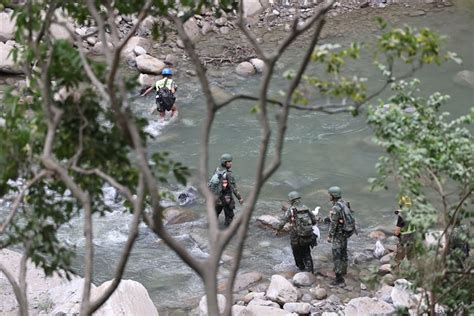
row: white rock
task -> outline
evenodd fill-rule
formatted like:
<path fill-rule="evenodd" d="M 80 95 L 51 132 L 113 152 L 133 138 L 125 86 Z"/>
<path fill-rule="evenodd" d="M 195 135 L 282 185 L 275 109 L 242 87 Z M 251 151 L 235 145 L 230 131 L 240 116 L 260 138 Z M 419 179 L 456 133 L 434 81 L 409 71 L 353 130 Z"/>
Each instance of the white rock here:
<path fill-rule="evenodd" d="M 143 47 L 139 46 L 135 46 L 133 52 L 134 50 L 134 52 L 137 56 L 146 54 L 147 52 Z"/>
<path fill-rule="evenodd" d="M 270 300 L 267 300 L 259 298 L 255 298 L 249 302 L 248 305 L 249 306 L 255 305 L 260 306 L 266 306 L 280 308 L 280 305 Z"/>
<path fill-rule="evenodd" d="M 221 17 L 215 20 L 215 24 L 220 27 L 225 25 L 227 23 L 227 19 L 225 17 Z"/>
<path fill-rule="evenodd" d="M 250 292 L 246 294 L 243 299 L 244 303 L 247 304 L 251 301 L 256 298 L 263 299 L 265 298 L 265 293 L 263 292 Z"/>
<path fill-rule="evenodd" d="M 90 36 L 86 38 L 87 43 L 92 46 L 93 46 L 97 43 L 98 39 L 94 36 Z"/>
<path fill-rule="evenodd" d="M 244 316 L 245 306 L 237 305 L 233 305 L 232 308 L 231 312 L 233 316 Z"/>
<path fill-rule="evenodd" d="M 297 291 L 295 287 L 287 280 L 283 277 L 279 275 L 273 275 L 269 286 L 266 293 L 267 298 L 271 300 L 280 304 L 284 304 L 290 302 L 297 302 Z"/>
<path fill-rule="evenodd" d="M 104 46 L 103 42 L 100 41 L 95 43 L 91 51 L 93 53 L 99 55 L 101 55 L 105 53 L 105 44 Z M 108 47 L 111 48 L 113 47 L 112 43 L 108 42 L 107 43 Z"/>
<path fill-rule="evenodd" d="M 199 315 L 202 316 L 208 316 L 208 313 L 207 300 L 206 296 L 203 296 L 200 301 L 199 306 Z M 217 297 L 219 312 L 221 313 L 224 311 L 226 303 L 226 299 L 224 295 L 220 294 L 218 294 Z"/>
<path fill-rule="evenodd" d="M 244 76 L 250 76 L 255 74 L 256 72 L 256 71 L 253 65 L 249 62 L 245 62 L 247 61 L 240 63 L 236 68 L 237 75 L 238 74 Z"/>
<path fill-rule="evenodd" d="M 309 303 L 286 303 L 285 305 L 284 303 L 283 309 L 290 312 L 298 314 L 307 314 L 310 312 L 311 306 Z"/>
<path fill-rule="evenodd" d="M 258 13 L 263 8 L 261 4 L 261 1 L 249 0 L 244 0 L 243 3 L 243 9 L 244 17 L 249 17 L 254 15 Z"/>
<path fill-rule="evenodd" d="M 293 278 L 293 284 L 298 287 L 303 286 L 310 286 L 314 283 L 315 279 L 314 275 L 312 273 L 308 272 L 300 272 L 296 274 L 295 274 Z"/>
<path fill-rule="evenodd" d="M 399 307 L 404 308 L 402 307 L 410 308 L 415 307 L 417 302 L 415 298 L 414 299 L 414 294 L 410 287 L 411 287 L 411 283 L 405 279 L 399 279 L 395 281 L 395 284 L 391 292 L 391 297 L 393 304 L 396 308 Z"/>
<path fill-rule="evenodd" d="M 385 249 L 380 241 L 381 240 L 377 240 L 377 241 L 374 247 L 373 253 L 375 258 L 379 259 L 383 256 L 384 256 L 386 250 Z"/>
<path fill-rule="evenodd" d="M 15 64 L 10 53 L 13 48 L 13 47 L 2 42 L 0 42 L 0 73 L 15 74 L 22 74 L 23 72 L 21 68 L 17 65 L 15 65 Z"/>
<path fill-rule="evenodd" d="M 263 72 L 265 68 L 265 64 L 263 60 L 257 58 L 253 58 L 249 60 L 251 61 L 250 62 L 254 67 L 258 73 L 262 73 Z"/>
<path fill-rule="evenodd" d="M 55 11 L 55 15 L 58 22 L 66 24 L 66 27 L 62 25 L 55 23 L 51 24 L 49 29 L 53 38 L 57 40 L 66 40 L 70 42 L 74 41 L 73 40 L 72 36 L 69 32 L 68 29 L 70 29 L 74 30 L 74 25 L 71 19 L 67 17 L 64 11 L 60 9 L 59 9 Z"/>
<path fill-rule="evenodd" d="M 316 287 L 318 288 L 314 288 L 310 289 L 310 291 L 316 299 L 321 300 L 325 299 L 327 296 L 327 292 L 324 288 Z"/>
<path fill-rule="evenodd" d="M 125 56 L 131 52 L 134 52 L 135 47 L 138 46 L 142 47 L 145 51 L 149 51 L 151 48 L 151 41 L 148 39 L 142 37 L 136 36 L 133 37 L 132 36 L 124 47 L 121 53 L 124 57 Z"/>
<path fill-rule="evenodd" d="M 381 288 L 376 292 L 375 297 L 388 303 L 392 303 L 391 294 L 393 288 L 394 287 L 386 284 L 383 284 Z"/>
<path fill-rule="evenodd" d="M 474 71 L 464 70 L 457 73 L 454 78 L 454 81 L 459 84 L 462 85 L 469 87 L 474 88 Z"/>
<path fill-rule="evenodd" d="M 137 68 L 140 72 L 144 73 L 153 74 L 161 74 L 161 72 L 165 67 L 165 66 L 164 62 L 156 58 L 149 55 L 139 55 L 141 56 L 137 56 L 136 60 L 137 64 Z"/>
<path fill-rule="evenodd" d="M 426 231 L 424 243 L 426 247 L 431 247 L 435 248 L 439 246 L 439 247 L 444 248 L 446 243 L 446 240 L 445 235 L 442 235 L 442 231 L 428 231 L 427 233 Z M 441 242 L 440 240 L 441 237 Z"/>
<path fill-rule="evenodd" d="M 231 30 L 230 29 L 229 27 L 225 26 L 219 28 L 219 32 L 222 34 L 229 34 Z"/>
<path fill-rule="evenodd" d="M 201 34 L 204 35 L 205 35 L 212 31 L 212 27 L 211 23 L 210 23 L 206 21 L 207 22 L 204 22 L 201 28 Z"/>
<path fill-rule="evenodd" d="M 8 13 L 4 12 L 0 12 L 0 42 L 4 42 L 8 40 L 14 39 L 14 35 L 16 22 L 16 19 L 11 20 L 12 16 L 12 12 Z"/>
<path fill-rule="evenodd" d="M 387 303 L 379 300 L 375 298 L 363 297 L 358 297 L 360 298 L 355 298 L 350 301 L 346 306 L 343 313 L 347 316 L 377 315 L 390 315 L 395 312 L 394 307 Z"/>
<path fill-rule="evenodd" d="M 75 33 L 80 36 L 81 36 L 81 37 L 86 35 L 86 28 L 82 27 L 80 28 L 75 28 Z"/>
<path fill-rule="evenodd" d="M 238 315 L 243 316 L 293 316 L 297 316 L 297 314 L 286 311 L 279 308 L 263 306 L 253 305 L 249 306 L 248 306 Z"/>

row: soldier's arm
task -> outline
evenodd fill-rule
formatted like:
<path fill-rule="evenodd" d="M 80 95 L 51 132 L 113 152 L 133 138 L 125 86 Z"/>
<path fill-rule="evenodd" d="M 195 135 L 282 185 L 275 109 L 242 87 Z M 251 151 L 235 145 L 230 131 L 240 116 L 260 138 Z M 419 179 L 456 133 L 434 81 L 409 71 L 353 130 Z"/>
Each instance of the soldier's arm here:
<path fill-rule="evenodd" d="M 331 221 L 328 235 L 330 239 L 331 238 L 333 237 L 336 231 L 338 223 L 339 223 L 340 215 L 340 208 L 337 204 L 331 208 L 330 215 Z"/>
<path fill-rule="evenodd" d="M 277 230 L 281 230 L 290 219 L 291 215 L 291 208 L 288 208 L 283 217 L 281 218 L 280 219 L 280 223 L 277 228 Z"/>

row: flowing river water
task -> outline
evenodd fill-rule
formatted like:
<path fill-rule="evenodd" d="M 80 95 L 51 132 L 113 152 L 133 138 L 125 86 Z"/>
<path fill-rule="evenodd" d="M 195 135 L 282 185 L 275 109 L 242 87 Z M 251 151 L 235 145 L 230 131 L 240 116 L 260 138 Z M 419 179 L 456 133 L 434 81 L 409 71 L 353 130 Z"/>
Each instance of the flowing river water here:
<path fill-rule="evenodd" d="M 393 213 L 396 189 L 392 187 L 387 191 L 371 191 L 367 179 L 376 175 L 374 165 L 383 151 L 371 142 L 371 131 L 363 114 L 355 118 L 348 114 L 333 115 L 294 111 L 290 114 L 282 165 L 263 187 L 251 223 L 242 261 L 240 272 L 258 271 L 268 278 L 274 273 L 291 270 L 293 263 L 288 237 L 276 237 L 256 225 L 255 219 L 262 214 L 280 215 L 280 205 L 290 191 L 297 190 L 302 194 L 304 203 L 311 207 L 321 206 L 324 215 L 330 207 L 324 191 L 331 185 L 342 186 L 344 197 L 349 200 L 356 211 L 363 233 L 349 242 L 350 260 L 356 252 L 373 246 L 373 242 L 366 237 L 368 232 L 379 226 L 390 230 L 396 219 Z M 473 104 L 474 92 L 472 88 L 456 84 L 453 80 L 454 75 L 461 70 L 474 70 L 474 7 L 470 0 L 444 10 L 431 10 L 421 17 L 409 17 L 407 9 L 401 10 L 394 20 L 397 27 L 406 23 L 416 27 L 426 26 L 447 35 L 446 42 L 450 50 L 457 52 L 464 61 L 462 65 L 448 63 L 440 67 L 428 67 L 417 73 L 426 94 L 438 91 L 451 95 L 451 102 L 444 108 L 455 116 L 467 113 Z M 128 264 L 124 278 L 137 280 L 144 285 L 161 314 L 176 309 L 187 309 L 196 305 L 203 292 L 201 280 L 155 236 L 143 227 Z M 210 140 L 210 170 L 216 167 L 221 153 L 228 152 L 234 156 L 233 168 L 242 194 L 245 198 L 253 185 L 260 133 L 255 115 L 250 112 L 253 103 L 239 102 L 227 107 L 217 115 Z M 154 150 L 167 150 L 173 159 L 180 161 L 191 168 L 193 175 L 197 173 L 199 137 L 205 113 L 204 101 L 197 79 L 178 74 L 177 79 L 179 86 L 178 103 L 180 111 L 179 118 L 164 127 L 154 123 L 151 127 L 158 135 L 151 143 Z M 120 203 L 116 203 L 116 212 L 97 219 L 95 226 L 95 253 L 94 280 L 98 284 L 111 278 L 117 261 L 127 236 L 129 218 L 120 211 Z M 198 193 L 195 202 L 188 206 L 200 216 L 197 221 L 167 227 L 196 257 L 207 257 L 205 245 L 207 226 L 203 200 Z M 230 68 L 211 72 L 211 82 L 231 93 L 256 91 L 261 78 L 257 76 L 246 78 L 237 77 Z M 64 229 L 61 234 L 66 241 L 77 246 L 79 253 L 75 266 L 78 273 L 82 273 L 82 251 L 84 242 L 80 219 L 75 219 L 71 226 Z M 276 95 L 279 90 L 287 86 L 287 81 L 280 76 L 286 69 L 298 66 L 294 63 L 303 53 L 297 44 L 278 66 L 278 74 L 272 82 L 271 94 Z M 353 31 L 334 37 L 327 37 L 324 42 L 345 44 L 354 41 L 370 41 L 376 35 L 371 31 L 357 32 L 357 22 L 345 21 Z M 350 70 L 379 84 L 380 79 L 367 54 Z M 149 98 L 134 101 L 138 113 L 151 118 L 148 113 L 153 100 Z M 331 257 L 330 246 L 324 242 L 312 251 L 314 256 Z M 229 268 L 228 263 L 221 266 L 220 277 L 225 278 Z M 111 204 L 114 192 L 107 192 Z M 189 184 L 197 186 L 192 176 Z M 176 193 L 182 188 L 172 187 Z M 327 236 L 323 226 L 323 239 Z M 365 21 L 373 21 L 372 15 Z"/>

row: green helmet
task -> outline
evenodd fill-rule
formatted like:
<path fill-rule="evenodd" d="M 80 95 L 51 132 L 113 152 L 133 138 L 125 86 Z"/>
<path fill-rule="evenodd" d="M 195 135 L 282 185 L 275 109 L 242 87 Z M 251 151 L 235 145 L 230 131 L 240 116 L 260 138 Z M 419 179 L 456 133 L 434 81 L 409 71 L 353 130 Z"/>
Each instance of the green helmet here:
<path fill-rule="evenodd" d="M 341 198 L 342 194 L 341 189 L 337 186 L 333 186 L 328 189 L 328 192 L 332 197 L 337 198 Z"/>
<path fill-rule="evenodd" d="M 290 202 L 296 199 L 297 199 L 301 198 L 300 194 L 296 191 L 293 191 L 288 194 L 288 199 Z"/>
<path fill-rule="evenodd" d="M 228 161 L 232 161 L 232 156 L 230 154 L 226 153 L 224 154 L 222 154 L 220 160 L 221 164 L 225 164 Z"/>

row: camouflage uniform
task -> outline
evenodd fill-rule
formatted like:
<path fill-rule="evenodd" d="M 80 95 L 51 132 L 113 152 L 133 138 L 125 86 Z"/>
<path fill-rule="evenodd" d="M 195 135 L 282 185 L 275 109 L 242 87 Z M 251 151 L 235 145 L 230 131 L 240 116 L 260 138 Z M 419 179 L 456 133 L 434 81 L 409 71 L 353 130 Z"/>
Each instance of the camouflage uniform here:
<path fill-rule="evenodd" d="M 235 195 L 239 201 L 242 199 L 240 192 L 238 190 L 236 182 L 234 178 L 230 169 L 225 170 L 225 167 L 219 166 L 215 172 L 220 172 L 225 171 L 226 175 L 229 185 L 225 189 L 221 187 L 219 191 L 219 195 L 216 197 L 215 208 L 218 217 L 224 209 L 225 219 L 224 225 L 229 226 L 232 221 L 234 216 L 235 202 L 232 195 Z"/>
<path fill-rule="evenodd" d="M 342 229 L 342 225 L 343 221 L 341 212 L 343 211 L 340 205 L 338 205 L 338 202 L 346 203 L 343 199 L 338 199 L 334 204 L 330 212 L 330 217 L 331 221 L 328 235 L 332 240 L 332 251 L 333 255 L 334 271 L 336 274 L 336 279 L 338 275 L 341 276 L 347 274 L 347 265 L 348 261 L 347 248 L 347 237 Z"/>
<path fill-rule="evenodd" d="M 290 234 L 290 242 L 296 266 L 303 271 L 307 271 L 313 273 L 313 263 L 310 246 L 313 242 L 314 235 L 307 237 L 302 237 L 300 233 L 297 231 L 296 226 L 294 222 L 295 220 L 296 212 L 302 212 L 307 211 L 311 218 L 312 224 L 315 225 L 317 221 L 314 215 L 307 206 L 303 205 L 299 199 L 298 199 L 291 202 L 291 206 L 286 210 L 285 214 L 280 223 L 277 230 L 281 230 L 288 221 L 292 224 Z"/>

